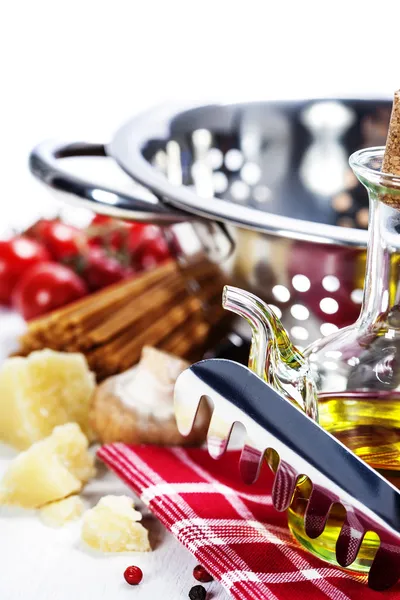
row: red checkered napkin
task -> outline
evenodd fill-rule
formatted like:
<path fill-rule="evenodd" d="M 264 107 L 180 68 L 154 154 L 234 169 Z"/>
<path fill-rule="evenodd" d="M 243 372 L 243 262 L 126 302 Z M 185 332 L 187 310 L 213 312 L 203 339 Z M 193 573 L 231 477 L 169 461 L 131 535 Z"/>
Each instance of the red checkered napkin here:
<path fill-rule="evenodd" d="M 98 452 L 99 457 L 134 490 L 164 524 L 196 557 L 201 564 L 237 599 L 261 600 L 266 598 L 276 600 L 319 600 L 380 599 L 385 600 L 400 599 L 400 591 L 392 590 L 383 594 L 371 591 L 366 585 L 366 578 L 353 575 L 337 568 L 333 568 L 304 551 L 294 542 L 288 530 L 286 515 L 275 510 L 271 503 L 272 474 L 265 468 L 258 481 L 251 486 L 244 485 L 238 471 L 239 452 L 228 452 L 216 462 L 203 449 L 161 448 L 152 446 L 132 447 L 118 443 L 104 446 Z"/>

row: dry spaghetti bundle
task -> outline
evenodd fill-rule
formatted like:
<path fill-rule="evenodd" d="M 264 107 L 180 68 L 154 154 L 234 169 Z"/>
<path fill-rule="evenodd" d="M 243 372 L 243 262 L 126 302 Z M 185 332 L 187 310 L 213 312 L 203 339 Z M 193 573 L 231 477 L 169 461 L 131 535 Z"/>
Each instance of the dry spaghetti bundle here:
<path fill-rule="evenodd" d="M 140 276 L 119 283 L 44 316 L 29 322 L 26 333 L 21 337 L 19 354 L 26 355 L 34 350 L 48 348 L 61 351 L 82 352 L 87 358 L 90 368 L 96 373 L 98 381 L 127 369 L 138 361 L 144 345 L 154 346 L 184 358 L 195 359 L 200 357 L 211 334 L 224 325 L 225 319 L 221 304 L 222 289 L 225 282 L 219 268 L 204 258 L 199 258 L 183 269 L 174 262 L 170 262 Z M 191 289 L 197 289 L 195 295 Z"/>

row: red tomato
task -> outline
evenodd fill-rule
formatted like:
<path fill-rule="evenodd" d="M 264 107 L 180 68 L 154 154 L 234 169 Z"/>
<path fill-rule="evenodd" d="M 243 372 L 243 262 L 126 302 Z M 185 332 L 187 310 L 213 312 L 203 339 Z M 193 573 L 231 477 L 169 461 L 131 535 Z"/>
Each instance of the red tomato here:
<path fill-rule="evenodd" d="M 111 248 L 113 250 L 131 253 L 137 244 L 138 237 L 140 233 L 146 226 L 145 224 L 125 221 L 108 217 L 103 215 L 95 215 L 90 226 L 87 231 L 90 243 Z"/>
<path fill-rule="evenodd" d="M 108 224 L 114 221 L 115 220 L 111 217 L 106 215 L 99 214 L 95 214 L 91 222 L 91 225 L 101 225 Z"/>
<path fill-rule="evenodd" d="M 140 270 L 146 270 L 154 267 L 168 260 L 171 256 L 168 245 L 163 236 L 159 227 L 153 226 L 147 226 L 146 228 L 141 230 L 137 237 L 136 245 L 133 250 L 133 264 Z"/>
<path fill-rule="evenodd" d="M 11 296 L 15 286 L 21 277 L 29 268 L 38 263 L 49 260 L 50 257 L 45 247 L 36 241 L 32 240 L 25 236 L 19 236 L 7 241 L 0 241 L 0 302 L 8 305 L 11 301 Z"/>
<path fill-rule="evenodd" d="M 113 245 L 114 239 L 114 229 L 117 223 L 120 222 L 105 215 L 96 214 L 93 218 L 89 226 L 86 230 L 87 235 L 91 244 L 104 245 L 104 243 L 110 242 L 110 240 Z"/>
<path fill-rule="evenodd" d="M 86 282 L 90 290 L 98 290 L 126 278 L 135 272 L 131 267 L 125 267 L 116 259 L 107 255 L 102 248 L 91 247 L 84 258 L 85 264 L 82 271 L 82 275 Z"/>
<path fill-rule="evenodd" d="M 96 214 L 92 220 L 91 225 L 101 226 L 110 225 L 114 225 L 123 227 L 130 230 L 138 230 L 149 226 L 148 224 L 144 223 L 137 222 L 119 219 L 104 215 L 100 214 Z"/>
<path fill-rule="evenodd" d="M 27 271 L 18 283 L 13 292 L 13 305 L 22 315 L 27 320 L 37 317 L 50 311 L 74 301 L 87 294 L 87 289 L 85 284 L 80 277 L 73 272 L 70 268 L 56 263 L 48 262 L 35 265 Z"/>
<path fill-rule="evenodd" d="M 48 249 L 52 257 L 56 260 L 61 260 L 78 254 L 87 244 L 86 236 L 82 230 L 62 222 L 58 219 L 51 220 L 41 219 L 33 227 L 28 230 L 28 234 L 41 241 Z"/>
<path fill-rule="evenodd" d="M 128 248 L 130 252 L 134 252 L 140 243 L 143 238 L 146 234 L 152 235 L 151 232 L 155 226 L 143 223 L 129 222 L 128 224 L 129 228 L 128 243 Z"/>

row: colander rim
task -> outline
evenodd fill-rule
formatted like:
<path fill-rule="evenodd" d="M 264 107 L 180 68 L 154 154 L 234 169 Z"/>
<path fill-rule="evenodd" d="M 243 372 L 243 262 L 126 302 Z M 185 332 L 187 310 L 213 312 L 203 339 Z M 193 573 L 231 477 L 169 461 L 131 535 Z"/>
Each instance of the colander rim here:
<path fill-rule="evenodd" d="M 191 214 L 215 221 L 223 221 L 242 228 L 250 229 L 278 236 L 317 243 L 330 244 L 351 247 L 366 247 L 368 242 L 368 231 L 351 227 L 344 227 L 305 220 L 296 219 L 259 210 L 253 207 L 230 203 L 229 201 L 213 197 L 213 202 L 207 202 L 188 187 L 183 185 L 179 186 L 173 184 L 144 158 L 141 150 L 150 139 L 159 139 L 168 136 L 170 123 L 183 112 L 199 108 L 209 109 L 226 106 L 237 107 L 245 103 L 217 103 L 211 104 L 195 103 L 170 103 L 158 106 L 135 116 L 118 129 L 107 147 L 107 153 L 112 156 L 124 171 L 159 197 L 167 204 Z M 334 98 L 319 98 L 314 101 L 360 101 L 368 99 Z M 388 98 L 379 98 L 382 102 Z M 309 103 L 314 99 L 307 99 Z"/>

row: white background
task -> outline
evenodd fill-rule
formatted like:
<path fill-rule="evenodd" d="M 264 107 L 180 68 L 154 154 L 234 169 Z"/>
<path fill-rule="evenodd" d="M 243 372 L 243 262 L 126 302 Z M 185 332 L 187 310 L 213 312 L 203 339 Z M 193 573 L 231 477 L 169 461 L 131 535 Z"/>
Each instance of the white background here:
<path fill-rule="evenodd" d="M 28 151 L 42 139 L 52 137 L 68 140 L 107 141 L 118 126 L 132 114 L 166 100 L 183 99 L 261 99 L 265 98 L 346 95 L 390 96 L 400 85 L 400 0 L 294 1 L 180 0 L 90 0 L 2 0 L 0 9 L 0 231 L 42 210 L 45 205 L 45 192 L 31 178 L 26 167 Z M 74 545 L 75 533 L 45 531 L 35 517 L 0 516 L 0 597 L 4 600 L 41 600 L 145 598 L 155 599 L 157 586 L 165 600 L 187 597 L 193 560 L 176 544 L 163 542 L 148 564 L 148 585 L 134 590 L 121 586 L 120 577 L 125 558 L 102 560 L 89 558 Z"/>
<path fill-rule="evenodd" d="M 400 85 L 400 2 L 396 0 L 319 0 L 315 1 L 227 0 L 68 0 L 4 0 L 0 4 L 0 171 L 1 176 L 0 231 L 8 221 L 17 219 L 45 196 L 44 192 L 32 183 L 26 167 L 27 153 L 41 139 L 53 137 L 69 140 L 107 141 L 118 126 L 132 114 L 166 100 L 177 99 L 251 99 L 335 95 L 391 95 Z"/>

